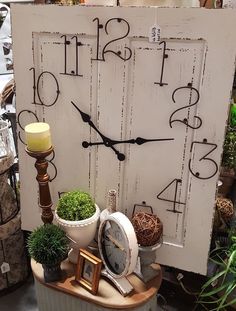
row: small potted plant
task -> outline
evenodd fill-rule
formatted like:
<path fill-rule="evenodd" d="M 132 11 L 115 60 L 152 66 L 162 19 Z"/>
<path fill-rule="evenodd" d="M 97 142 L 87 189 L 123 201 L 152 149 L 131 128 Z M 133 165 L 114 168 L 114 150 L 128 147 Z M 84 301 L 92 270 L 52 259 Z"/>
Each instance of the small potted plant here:
<path fill-rule="evenodd" d="M 51 282 L 55 281 L 60 280 L 61 276 L 61 269 L 60 265 L 62 261 L 66 258 L 69 250 L 69 241 L 65 233 L 59 226 L 52 224 L 46 224 L 39 227 L 31 233 L 27 241 L 27 245 L 30 256 L 37 262 L 42 264 L 44 271 L 44 278 L 46 282 Z"/>
<path fill-rule="evenodd" d="M 78 253 L 79 248 L 86 248 L 89 244 L 94 238 L 96 233 L 97 225 L 98 220 L 100 215 L 100 209 L 95 203 L 90 194 L 81 190 L 76 190 L 74 191 L 68 192 L 62 196 L 59 200 L 55 214 L 55 218 L 58 223 L 66 233 L 72 242 L 72 249 L 69 254 L 69 260 L 73 263 L 77 263 Z"/>

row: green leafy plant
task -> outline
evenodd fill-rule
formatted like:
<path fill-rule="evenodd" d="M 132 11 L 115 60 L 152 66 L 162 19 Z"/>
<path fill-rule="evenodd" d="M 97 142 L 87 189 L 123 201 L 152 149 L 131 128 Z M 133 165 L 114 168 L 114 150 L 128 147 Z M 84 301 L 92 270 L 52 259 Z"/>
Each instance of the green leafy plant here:
<path fill-rule="evenodd" d="M 39 227 L 31 233 L 27 241 L 27 245 L 30 256 L 37 262 L 47 265 L 53 265 L 58 263 L 65 259 L 67 255 L 69 248 L 69 241 L 65 233 L 61 228 L 56 225 L 52 224 L 46 224 Z"/>
<path fill-rule="evenodd" d="M 83 220 L 89 218 L 94 214 L 96 209 L 94 201 L 91 196 L 91 195 L 86 192 L 84 192 L 80 190 L 75 190 L 77 191 L 72 191 L 65 194 L 60 198 L 58 204 L 57 209 L 57 213 L 60 218 L 71 221 L 76 221 Z"/>
<path fill-rule="evenodd" d="M 227 310 L 228 307 L 236 303 L 236 244 L 236 236 L 232 235 L 230 238 L 230 242 L 229 246 L 225 247 L 219 247 L 212 251 L 210 260 L 217 266 L 217 270 L 216 274 L 209 279 L 202 287 L 201 293 L 199 295 L 197 303 L 201 305 L 205 310 L 214 311 L 220 311 Z"/>
<path fill-rule="evenodd" d="M 230 109 L 230 117 L 229 122 L 230 120 L 230 125 L 231 127 L 235 127 L 236 125 L 236 104 L 234 103 L 232 103 Z"/>
<path fill-rule="evenodd" d="M 229 169 L 235 169 L 236 167 L 236 131 L 231 129 L 230 126 L 227 130 L 224 142 L 223 150 L 222 165 L 223 166 Z"/>

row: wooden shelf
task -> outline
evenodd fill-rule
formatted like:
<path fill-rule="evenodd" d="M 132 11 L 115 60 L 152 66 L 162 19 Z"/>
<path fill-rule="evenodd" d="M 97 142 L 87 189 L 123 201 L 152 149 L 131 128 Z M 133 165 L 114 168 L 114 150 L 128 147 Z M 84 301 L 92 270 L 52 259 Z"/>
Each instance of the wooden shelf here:
<path fill-rule="evenodd" d="M 156 268 L 160 271 L 159 275 L 150 281 L 146 284 L 141 281 L 138 277 L 133 274 L 128 277 L 129 281 L 134 286 L 134 290 L 131 294 L 126 297 L 124 297 L 109 283 L 104 279 L 100 279 L 98 294 L 96 296 L 91 294 L 77 283 L 74 276 L 75 266 L 68 262 L 67 260 L 62 263 L 62 268 L 64 277 L 60 282 L 46 283 L 44 281 L 43 274 L 43 270 L 41 264 L 37 264 L 33 259 L 31 263 L 33 274 L 36 280 L 43 285 L 54 290 L 62 292 L 79 298 L 90 303 L 101 306 L 105 308 L 114 309 L 119 309 L 123 310 L 136 308 L 146 303 L 156 294 L 160 287 L 162 279 L 162 275 L 160 266 L 158 264 Z"/>

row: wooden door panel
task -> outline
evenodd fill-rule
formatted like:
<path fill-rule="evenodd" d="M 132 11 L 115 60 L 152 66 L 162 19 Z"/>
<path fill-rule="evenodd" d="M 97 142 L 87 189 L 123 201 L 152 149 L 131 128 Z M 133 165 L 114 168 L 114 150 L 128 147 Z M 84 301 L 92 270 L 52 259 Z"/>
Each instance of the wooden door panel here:
<path fill-rule="evenodd" d="M 231 88 L 233 79 L 236 44 L 232 28 L 236 23 L 236 11 L 226 10 L 179 9 L 96 7 L 74 7 L 14 5 L 12 9 L 13 17 L 14 60 L 17 95 L 17 110 L 21 126 L 36 119 L 48 122 L 51 126 L 55 157 L 49 167 L 49 172 L 53 176 L 57 167 L 57 175 L 50 185 L 55 208 L 58 198 L 58 191 L 67 191 L 79 187 L 91 192 L 102 209 L 106 207 L 106 197 L 108 189 L 114 188 L 118 190 L 117 208 L 130 216 L 135 204 L 151 205 L 164 224 L 164 244 L 157 252 L 157 259 L 160 263 L 199 273 L 206 272 L 217 183 Z M 23 143 L 19 142 L 21 186 L 22 224 L 24 229 L 31 230 L 41 223 L 37 202 L 37 187 L 33 160 L 26 155 Z M 150 29 L 156 22 L 161 28 L 161 40 L 166 42 L 166 57 L 163 67 L 163 53 L 164 43 L 149 43 L 148 36 Z M 81 112 L 89 115 L 97 131 L 82 120 Z M 140 142 L 139 137 L 149 140 L 161 138 L 174 138 L 170 141 L 156 141 Z M 65 37 L 71 43 L 67 46 L 65 58 Z M 20 134 L 23 141 L 25 135 L 19 125 Z M 75 41 L 81 42 L 76 53 Z M 106 146 L 107 138 L 115 144 Z M 28 23 L 22 26 L 21 19 L 27 19 Z M 86 140 L 88 148 L 81 146 Z M 123 162 L 117 158 L 123 154 Z M 220 25 L 220 21 L 224 22 L 224 29 Z M 165 85 L 160 86 L 161 77 Z M 71 70 L 78 74 L 71 76 Z M 97 29 L 98 22 L 103 26 Z M 37 91 L 41 99 L 40 106 Z M 129 143 L 121 142 L 132 139 Z"/>

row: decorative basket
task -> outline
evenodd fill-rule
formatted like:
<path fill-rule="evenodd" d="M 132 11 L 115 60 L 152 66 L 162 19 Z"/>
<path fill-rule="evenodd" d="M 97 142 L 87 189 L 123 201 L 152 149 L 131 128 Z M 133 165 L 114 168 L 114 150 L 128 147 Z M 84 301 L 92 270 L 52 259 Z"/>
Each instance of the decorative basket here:
<path fill-rule="evenodd" d="M 230 199 L 218 197 L 216 201 L 216 207 L 219 212 L 220 213 L 222 218 L 226 221 L 232 219 L 232 218 L 234 215 L 234 208 L 233 203 Z"/>
<path fill-rule="evenodd" d="M 141 246 L 149 246 L 154 245 L 159 242 L 162 236 L 163 230 L 163 225 L 160 219 L 155 215 L 149 213 L 143 212 L 138 212 L 132 219 L 132 223 L 134 227 L 136 234 L 138 242 Z"/>
<path fill-rule="evenodd" d="M 234 207 L 233 202 L 229 199 L 222 197 L 218 197 L 216 201 L 216 210 L 214 218 L 214 230 L 216 231 L 227 232 L 229 223 L 232 219 L 234 216 L 235 210 L 234 212 Z"/>

